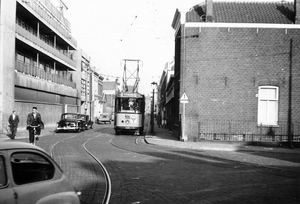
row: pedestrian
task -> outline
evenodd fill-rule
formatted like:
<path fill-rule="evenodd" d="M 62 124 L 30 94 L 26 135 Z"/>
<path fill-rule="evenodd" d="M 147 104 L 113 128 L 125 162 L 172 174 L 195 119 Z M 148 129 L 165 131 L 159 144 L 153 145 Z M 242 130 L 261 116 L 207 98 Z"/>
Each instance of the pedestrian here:
<path fill-rule="evenodd" d="M 169 134 L 172 134 L 173 126 L 173 121 L 171 117 L 168 117 L 167 120 L 167 126 L 169 130 Z"/>
<path fill-rule="evenodd" d="M 161 115 L 159 112 L 157 116 L 156 115 L 157 126 L 160 127 L 161 127 L 162 119 Z"/>
<path fill-rule="evenodd" d="M 33 107 L 32 109 L 32 113 L 29 113 L 27 117 L 27 128 L 29 132 L 29 143 L 34 144 L 35 144 L 35 139 L 38 140 L 38 136 L 36 139 L 35 136 L 36 135 L 40 135 L 41 129 L 43 125 L 42 118 L 41 119 L 41 114 L 37 112 L 37 107 Z"/>
<path fill-rule="evenodd" d="M 165 128 L 166 126 L 166 117 L 164 116 L 162 120 L 162 127 Z"/>
<path fill-rule="evenodd" d="M 19 120 L 19 119 L 18 115 L 17 115 L 15 110 L 14 109 L 11 115 L 10 115 L 8 120 L 10 128 L 11 133 L 11 137 L 10 137 L 13 141 L 15 138 L 18 126 Z"/>

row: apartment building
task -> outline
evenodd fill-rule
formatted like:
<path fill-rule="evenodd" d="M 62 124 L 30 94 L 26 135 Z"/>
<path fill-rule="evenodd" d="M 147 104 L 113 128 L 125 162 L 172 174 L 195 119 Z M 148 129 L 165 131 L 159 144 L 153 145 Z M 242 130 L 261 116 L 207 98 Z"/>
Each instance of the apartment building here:
<path fill-rule="evenodd" d="M 46 126 L 54 126 L 63 112 L 79 112 L 81 106 L 80 97 L 81 87 L 77 85 L 81 83 L 81 70 L 76 68 L 82 64 L 77 58 L 81 58 L 76 51 L 77 43 L 71 34 L 71 25 L 59 10 L 51 4 L 49 0 L 1 0 L 0 7 L 0 69 L 0 133 L 7 124 L 7 119 L 12 111 L 15 109 L 20 117 L 19 129 L 25 128 L 27 114 L 31 112 L 33 106 L 37 107 Z"/>
<path fill-rule="evenodd" d="M 161 113 L 162 118 L 167 118 L 168 116 L 171 118 L 173 110 L 173 105 L 172 107 L 173 101 L 173 96 L 174 94 L 172 90 L 173 85 L 174 69 L 174 61 L 166 63 L 159 82 L 157 90 L 157 112 Z"/>

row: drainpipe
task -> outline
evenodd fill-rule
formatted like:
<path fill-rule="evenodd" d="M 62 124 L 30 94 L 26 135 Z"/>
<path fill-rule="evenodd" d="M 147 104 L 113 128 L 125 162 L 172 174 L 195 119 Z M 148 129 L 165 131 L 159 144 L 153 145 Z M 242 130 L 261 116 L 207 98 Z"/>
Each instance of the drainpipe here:
<path fill-rule="evenodd" d="M 294 23 L 296 24 L 300 24 L 300 8 L 299 3 L 300 5 L 300 0 L 294 0 L 294 4 L 295 18 Z"/>
<path fill-rule="evenodd" d="M 292 122 L 292 89 L 292 62 L 293 52 L 292 54 L 293 48 L 293 39 L 290 39 L 290 46 L 289 59 L 290 63 L 289 70 L 289 82 L 288 99 L 288 141 L 291 142 L 293 141 L 293 137 Z"/>

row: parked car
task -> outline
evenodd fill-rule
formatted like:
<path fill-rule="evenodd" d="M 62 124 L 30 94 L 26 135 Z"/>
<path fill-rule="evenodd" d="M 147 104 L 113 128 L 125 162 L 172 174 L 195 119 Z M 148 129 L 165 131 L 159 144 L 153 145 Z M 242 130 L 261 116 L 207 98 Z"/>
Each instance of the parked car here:
<path fill-rule="evenodd" d="M 92 129 L 93 127 L 93 120 L 92 122 L 89 118 L 89 115 L 84 114 L 80 114 L 80 120 L 82 120 L 83 126 L 86 130 L 88 129 Z"/>
<path fill-rule="evenodd" d="M 57 126 L 55 131 L 57 132 L 64 131 L 75 131 L 79 132 L 85 130 L 86 128 L 85 123 L 86 125 L 86 121 L 82 119 L 84 117 L 80 115 L 82 114 L 72 113 L 66 113 L 62 114 L 59 122 L 57 122 Z"/>
<path fill-rule="evenodd" d="M 0 142 L 0 204 L 10 204 L 14 203 L 23 204 L 45 204 L 43 203 L 52 204 L 63 203 L 80 204 L 80 200 L 72 185 L 70 184 L 60 168 L 57 164 L 43 149 L 25 142 L 9 142 Z"/>
<path fill-rule="evenodd" d="M 104 124 L 109 123 L 111 124 L 111 115 L 108 113 L 101 113 L 99 117 L 97 118 L 97 122 L 98 124 L 102 123 L 106 123 Z"/>

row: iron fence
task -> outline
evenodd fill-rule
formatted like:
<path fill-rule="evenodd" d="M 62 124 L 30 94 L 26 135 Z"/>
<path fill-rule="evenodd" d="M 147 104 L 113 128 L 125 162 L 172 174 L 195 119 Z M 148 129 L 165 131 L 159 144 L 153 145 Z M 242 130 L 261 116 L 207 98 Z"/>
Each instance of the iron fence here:
<path fill-rule="evenodd" d="M 288 132 L 292 133 L 291 134 L 292 141 L 296 142 L 300 142 L 300 122 L 293 123 L 289 125 L 287 121 L 281 121 L 276 124 L 278 125 L 267 126 L 258 124 L 257 121 L 231 120 L 203 120 L 198 122 L 198 140 L 209 140 L 232 141 L 251 141 L 272 142 L 270 141 L 284 142 L 289 141 L 289 137 Z"/>

